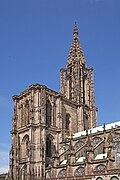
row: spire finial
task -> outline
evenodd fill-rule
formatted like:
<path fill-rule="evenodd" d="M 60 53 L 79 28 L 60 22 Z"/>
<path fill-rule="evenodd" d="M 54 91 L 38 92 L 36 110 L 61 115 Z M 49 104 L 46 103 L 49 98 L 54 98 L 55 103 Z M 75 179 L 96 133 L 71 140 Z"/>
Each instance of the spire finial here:
<path fill-rule="evenodd" d="M 77 23 L 75 22 L 73 34 L 74 38 L 78 37 L 78 32 Z"/>

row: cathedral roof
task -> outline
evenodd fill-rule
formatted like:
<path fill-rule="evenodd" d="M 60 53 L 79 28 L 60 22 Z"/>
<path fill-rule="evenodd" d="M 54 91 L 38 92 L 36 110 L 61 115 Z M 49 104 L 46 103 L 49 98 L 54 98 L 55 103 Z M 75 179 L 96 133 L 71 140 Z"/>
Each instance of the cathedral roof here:
<path fill-rule="evenodd" d="M 85 63 L 85 59 L 84 56 L 80 43 L 78 35 L 78 30 L 76 22 L 75 24 L 73 34 L 73 39 L 70 50 L 68 57 L 67 65 L 71 64 L 73 62 L 71 61 L 78 60 L 83 62 L 81 63 Z"/>
<path fill-rule="evenodd" d="M 79 163 L 82 162 L 87 158 L 83 156 L 84 157 L 79 157 L 77 161 L 75 162 Z"/>
<path fill-rule="evenodd" d="M 117 122 L 113 122 L 115 123 L 106 124 L 105 126 L 99 126 L 95 128 L 89 129 L 87 133 L 87 131 L 83 131 L 72 134 L 72 138 L 74 139 L 79 138 L 83 136 L 86 136 L 88 134 L 86 133 L 91 134 L 95 134 L 101 132 L 103 132 L 105 128 L 105 130 L 110 130 L 120 128 L 120 121 Z"/>
<path fill-rule="evenodd" d="M 107 158 L 107 153 L 102 153 L 104 154 L 98 154 L 95 158 L 95 160 L 99 160 Z"/>

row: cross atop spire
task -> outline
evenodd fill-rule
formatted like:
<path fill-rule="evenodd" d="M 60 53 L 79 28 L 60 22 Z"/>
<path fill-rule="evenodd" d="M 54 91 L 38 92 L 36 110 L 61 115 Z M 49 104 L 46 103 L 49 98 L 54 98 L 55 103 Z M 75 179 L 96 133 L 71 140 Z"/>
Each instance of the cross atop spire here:
<path fill-rule="evenodd" d="M 78 31 L 77 24 L 76 21 L 74 27 L 73 36 L 74 38 L 78 38 Z"/>

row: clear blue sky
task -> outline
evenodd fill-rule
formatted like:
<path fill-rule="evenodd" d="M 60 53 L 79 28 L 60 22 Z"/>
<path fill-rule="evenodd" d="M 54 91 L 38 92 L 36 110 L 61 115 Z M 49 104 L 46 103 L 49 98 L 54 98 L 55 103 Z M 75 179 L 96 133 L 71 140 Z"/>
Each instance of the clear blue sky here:
<path fill-rule="evenodd" d="M 27 88 L 29 85 L 37 83 L 46 85 L 50 88 L 59 91 L 59 70 L 61 67 L 65 67 L 67 58 L 72 40 L 72 36 L 74 24 L 76 20 L 79 30 L 79 36 L 88 66 L 93 66 L 95 73 L 95 84 L 96 104 L 99 110 L 98 117 L 98 124 L 108 123 L 120 120 L 120 62 L 120 0 L 18 0 L 20 1 L 12 0 L 0 0 L 0 172 L 4 172 L 8 163 L 7 154 L 10 148 L 11 138 L 10 132 L 12 124 L 13 104 L 12 99 L 12 95 L 18 94 Z"/>

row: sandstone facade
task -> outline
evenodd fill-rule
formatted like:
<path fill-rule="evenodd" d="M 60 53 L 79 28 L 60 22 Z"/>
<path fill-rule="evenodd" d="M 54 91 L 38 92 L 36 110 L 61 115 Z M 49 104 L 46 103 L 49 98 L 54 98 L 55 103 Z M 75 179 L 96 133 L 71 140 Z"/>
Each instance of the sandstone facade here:
<path fill-rule="evenodd" d="M 95 103 L 93 72 L 93 68 L 87 68 L 86 62 L 78 37 L 78 30 L 76 24 L 75 25 L 73 35 L 73 40 L 67 62 L 66 68 L 61 68 L 60 73 L 60 93 L 54 91 L 45 86 L 38 84 L 32 85 L 18 96 L 13 96 L 14 106 L 14 112 L 12 130 L 11 132 L 12 136 L 12 146 L 10 154 L 10 178 L 15 180 L 40 179 L 42 180 L 47 179 L 76 179 L 99 180 L 106 179 L 115 180 L 119 180 L 118 174 L 120 174 L 119 158 L 120 156 L 119 152 L 120 148 L 116 149 L 116 146 L 119 147 L 119 126 L 106 129 L 104 125 L 102 130 L 95 131 L 97 124 L 97 109 Z"/>

